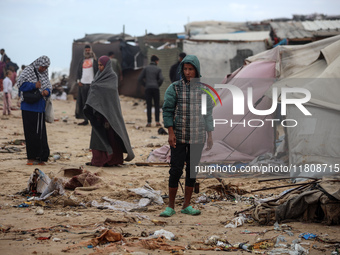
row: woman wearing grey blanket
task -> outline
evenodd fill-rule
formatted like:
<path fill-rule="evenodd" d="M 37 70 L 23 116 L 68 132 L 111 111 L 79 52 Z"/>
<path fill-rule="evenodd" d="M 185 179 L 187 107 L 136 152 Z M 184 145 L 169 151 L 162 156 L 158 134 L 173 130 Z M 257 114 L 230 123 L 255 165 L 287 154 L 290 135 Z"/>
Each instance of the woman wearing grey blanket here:
<path fill-rule="evenodd" d="M 119 100 L 117 75 L 113 71 L 110 58 L 106 56 L 101 56 L 98 61 L 98 71 L 90 87 L 90 91 L 84 108 L 84 115 L 90 120 L 92 127 L 90 146 L 92 153 L 92 161 L 85 164 L 99 167 L 106 166 L 111 166 L 123 164 L 123 161 L 130 161 L 135 157 L 131 147 L 130 142 L 121 111 L 120 100 Z M 127 157 L 123 160 L 123 153 L 127 153 Z"/>

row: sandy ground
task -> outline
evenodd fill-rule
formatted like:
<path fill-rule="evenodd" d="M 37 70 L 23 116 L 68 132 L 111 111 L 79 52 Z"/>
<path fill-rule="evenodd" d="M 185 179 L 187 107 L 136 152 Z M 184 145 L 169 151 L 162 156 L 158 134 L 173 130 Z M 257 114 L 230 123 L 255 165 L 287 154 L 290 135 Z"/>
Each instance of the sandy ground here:
<path fill-rule="evenodd" d="M 84 165 L 91 159 L 91 153 L 88 148 L 90 139 L 91 126 L 76 126 L 77 121 L 74 116 L 75 101 L 71 99 L 67 101 L 54 101 L 55 117 L 58 121 L 52 124 L 46 124 L 51 155 L 62 155 L 57 161 L 52 159 L 44 166 L 26 166 L 26 153 L 24 145 L 12 145 L 13 140 L 24 139 L 21 115 L 21 111 L 17 110 L 10 116 L 0 116 L 0 147 L 5 148 L 11 147 L 22 150 L 9 153 L 0 152 L 0 254 L 126 254 L 141 252 L 145 254 L 221 254 L 225 252 L 209 250 L 212 246 L 204 245 L 204 241 L 215 234 L 233 244 L 244 242 L 254 243 L 260 239 L 272 239 L 282 234 L 290 245 L 301 233 L 308 232 L 319 235 L 327 234 L 329 238 L 340 240 L 340 226 L 329 226 L 319 223 L 310 223 L 292 222 L 286 223 L 291 229 L 293 236 L 289 236 L 286 232 L 275 230 L 273 225 L 261 226 L 256 222 L 250 221 L 237 228 L 225 228 L 226 222 L 234 218 L 234 212 L 250 208 L 250 197 L 279 194 L 284 188 L 246 194 L 241 200 L 227 199 L 222 200 L 212 199 L 210 202 L 195 204 L 196 199 L 205 194 L 212 196 L 216 195 L 209 186 L 220 184 L 215 178 L 200 180 L 200 193 L 193 195 L 192 201 L 195 208 L 200 208 L 203 213 L 199 216 L 184 215 L 180 213 L 183 196 L 182 190 L 179 188 L 176 206 L 177 213 L 172 218 L 162 218 L 157 215 L 165 208 L 168 201 L 164 198 L 165 205 L 152 204 L 142 209 L 128 212 L 92 207 L 91 202 L 103 203 L 102 197 L 136 203 L 142 198 L 128 189 L 140 188 L 147 183 L 155 190 L 159 190 L 163 196 L 167 194 L 168 174 L 169 166 L 137 166 L 139 162 L 144 162 L 152 150 L 167 144 L 167 136 L 159 135 L 157 127 L 145 128 L 146 118 L 144 100 L 125 97 L 121 97 L 121 104 L 126 125 L 136 158 L 130 162 L 126 162 L 123 166 L 107 168 L 99 168 Z M 67 181 L 63 169 L 75 169 L 82 168 L 98 175 L 102 181 L 101 186 L 93 190 L 66 190 L 64 196 L 50 197 L 42 207 L 33 203 L 27 207 L 17 207 L 27 201 L 27 197 L 18 193 L 26 188 L 30 176 L 36 167 L 51 177 L 57 177 Z M 285 181 L 259 183 L 257 179 L 232 178 L 223 180 L 248 191 L 261 188 L 289 184 Z M 88 243 L 105 229 L 109 229 L 114 232 L 123 234 L 125 241 L 108 243 L 91 248 Z M 326 244 L 311 240 L 302 240 L 302 246 L 312 254 L 330 254 L 335 248 L 329 248 Z M 162 229 L 175 234 L 174 240 L 159 240 L 153 243 L 154 250 L 144 248 L 152 244 L 140 240 Z M 245 254 L 245 251 L 235 250 L 231 254 Z M 270 250 L 259 250 L 259 254 L 265 254 Z M 37 215 L 37 209 L 43 209 L 43 214 Z M 322 251 L 312 248 L 313 245 L 324 250 Z M 70 198 L 74 204 L 68 205 Z M 261 235 L 256 232 L 266 232 Z M 85 206 L 75 206 L 80 204 Z"/>

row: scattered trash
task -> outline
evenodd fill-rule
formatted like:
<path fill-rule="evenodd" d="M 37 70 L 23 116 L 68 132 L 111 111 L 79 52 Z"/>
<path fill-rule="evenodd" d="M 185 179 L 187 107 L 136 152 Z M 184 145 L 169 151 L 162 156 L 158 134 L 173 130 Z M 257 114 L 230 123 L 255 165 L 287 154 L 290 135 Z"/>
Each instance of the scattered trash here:
<path fill-rule="evenodd" d="M 0 153 L 10 153 L 21 152 L 21 149 L 13 146 L 7 147 L 9 146 L 4 146 L 6 147 L 0 147 Z"/>
<path fill-rule="evenodd" d="M 124 223 L 122 224 L 132 223 L 136 223 L 136 219 L 134 217 L 130 217 L 124 216 L 124 218 L 118 219 L 113 220 L 113 219 L 108 218 L 104 221 L 105 223 L 116 224 L 120 224 Z"/>
<path fill-rule="evenodd" d="M 52 237 L 50 236 L 48 237 L 36 237 L 37 240 L 48 240 Z"/>
<path fill-rule="evenodd" d="M 146 147 L 152 148 L 155 147 L 160 147 L 163 145 L 159 144 L 150 143 L 145 146 Z"/>
<path fill-rule="evenodd" d="M 107 202 L 101 203 L 99 203 L 95 200 L 92 201 L 91 204 L 92 207 L 96 207 L 99 209 L 109 209 L 119 211 L 127 212 L 132 210 L 138 208 L 138 204 L 126 202 L 127 201 L 122 201 L 118 200 L 110 199 L 106 197 L 101 198 Z"/>
<path fill-rule="evenodd" d="M 159 205 L 165 204 L 161 196 L 161 191 L 156 191 L 147 184 L 145 184 L 142 188 L 130 189 L 128 190 L 137 194 L 143 196 L 141 197 L 146 197 L 151 199 L 151 200 Z"/>
<path fill-rule="evenodd" d="M 214 236 L 211 236 L 207 239 L 206 239 L 204 243 L 207 245 L 215 245 L 219 242 L 223 242 L 226 240 L 222 240 L 220 236 L 216 235 L 212 235 Z"/>
<path fill-rule="evenodd" d="M 64 199 L 63 202 L 63 207 L 72 206 L 74 207 L 79 206 L 83 206 L 83 204 L 78 202 L 71 198 L 66 198 L 68 199 Z"/>
<path fill-rule="evenodd" d="M 308 254 L 309 252 L 308 250 L 304 248 L 299 244 L 295 244 L 294 246 L 294 250 L 297 252 L 299 253 L 297 254 Z"/>
<path fill-rule="evenodd" d="M 72 245 L 62 250 L 64 252 L 68 252 L 71 250 L 83 247 L 92 248 L 96 247 L 98 245 L 112 243 L 120 242 L 121 241 L 125 241 L 125 240 L 121 233 L 117 233 L 112 231 L 113 230 L 105 229 L 104 229 L 100 235 L 100 236 L 87 241 L 83 241 L 77 244 Z"/>
<path fill-rule="evenodd" d="M 321 180 L 310 178 L 312 180 L 291 184 L 266 188 L 253 191 L 251 192 L 292 186 L 297 186 L 283 192 L 278 196 L 268 199 L 262 203 L 257 202 L 257 204 L 253 211 L 253 218 L 258 221 L 262 225 L 274 223 L 272 222 L 293 219 L 299 220 L 307 222 L 315 221 L 315 219 L 322 220 L 328 225 L 335 225 L 340 223 L 340 211 L 339 206 L 340 202 L 339 189 L 340 191 L 339 179 L 335 176 L 330 177 L 325 177 Z M 329 194 L 334 198 L 330 199 Z M 270 180 L 261 180 L 264 181 L 271 181 Z M 274 180 L 281 180 L 278 178 Z"/>
<path fill-rule="evenodd" d="M 143 198 L 139 200 L 138 206 L 140 207 L 144 207 L 150 204 L 151 204 L 152 200 L 148 198 Z"/>
<path fill-rule="evenodd" d="M 173 240 L 175 237 L 175 235 L 171 232 L 167 231 L 163 229 L 155 231 L 153 235 L 149 236 L 149 238 L 155 238 L 162 237 L 162 236 L 169 240 Z"/>
<path fill-rule="evenodd" d="M 61 169 L 63 170 L 60 170 L 64 172 L 64 176 L 67 177 L 71 178 L 71 177 L 79 175 L 83 173 L 84 171 L 81 167 L 79 168 L 75 168 Z"/>
<path fill-rule="evenodd" d="M 263 233 L 263 235 L 266 231 L 267 233 L 267 230 L 261 231 L 263 232 L 253 231 L 245 230 L 240 232 L 242 233 L 240 234 L 258 234 L 256 235 Z"/>
<path fill-rule="evenodd" d="M 281 231 L 281 228 L 278 222 L 275 222 L 274 225 L 274 230 L 279 231 Z"/>
<path fill-rule="evenodd" d="M 301 239 L 299 237 L 298 239 L 294 239 L 292 242 L 292 244 L 294 244 L 301 243 Z"/>
<path fill-rule="evenodd" d="M 205 195 L 201 195 L 203 196 L 198 197 L 195 202 L 196 203 L 207 203 L 211 201 L 212 200 Z"/>
<path fill-rule="evenodd" d="M 239 216 L 231 220 L 231 222 L 226 225 L 225 224 L 225 228 L 236 228 L 243 225 L 246 219 L 244 215 L 239 215 Z"/>
<path fill-rule="evenodd" d="M 251 246 L 245 243 L 240 243 L 239 245 L 239 249 L 240 248 L 248 252 L 250 252 L 252 251 L 247 248 Z"/>
<path fill-rule="evenodd" d="M 288 236 L 294 236 L 294 233 L 293 232 L 288 230 L 284 230 L 284 232 L 288 234 Z"/>
<path fill-rule="evenodd" d="M 166 130 L 165 129 L 161 127 L 161 128 L 158 129 L 158 134 L 163 135 L 167 135 L 168 134 Z"/>
<path fill-rule="evenodd" d="M 67 116 L 63 116 L 62 119 L 63 122 L 68 122 L 68 118 L 70 117 Z"/>
<path fill-rule="evenodd" d="M 75 190 L 76 188 L 89 187 L 98 188 L 98 184 L 102 183 L 103 182 L 101 178 L 98 176 L 88 171 L 84 170 L 83 170 L 81 174 L 74 176 L 64 185 L 65 189 Z"/>
<path fill-rule="evenodd" d="M 25 140 L 23 139 L 16 139 L 12 141 L 11 140 L 10 144 L 17 145 L 25 145 Z"/>
<path fill-rule="evenodd" d="M 68 217 L 73 216 L 73 217 L 80 216 L 83 214 L 78 212 L 68 211 L 70 212 L 64 212 L 56 213 L 57 216 L 64 216 Z"/>
<path fill-rule="evenodd" d="M 154 219 L 150 221 L 156 225 L 162 225 L 163 226 L 167 224 L 167 222 L 165 221 L 157 220 Z"/>
<path fill-rule="evenodd" d="M 64 195 L 65 191 L 63 185 L 63 180 L 59 178 L 56 177 L 51 180 L 50 181 L 48 185 L 42 193 L 40 197 L 41 200 L 44 200 L 53 194 L 57 194 L 56 193 L 60 195 Z"/>
<path fill-rule="evenodd" d="M 169 145 L 165 145 L 161 147 L 150 152 L 150 153 L 147 159 L 146 158 L 146 162 L 159 162 L 168 163 L 170 162 L 171 154 L 170 156 L 171 150 L 170 152 L 170 147 Z"/>
<path fill-rule="evenodd" d="M 34 195 L 38 193 L 40 194 L 44 192 L 45 188 L 46 189 L 50 182 L 51 181 L 49 177 L 43 173 L 40 169 L 36 168 L 32 174 L 31 175 L 28 181 L 28 192 L 33 194 Z"/>
<path fill-rule="evenodd" d="M 19 206 L 14 206 L 20 208 L 27 207 L 28 207 L 32 204 L 30 203 L 25 202 L 21 204 L 17 205 Z"/>
<path fill-rule="evenodd" d="M 220 185 L 212 185 L 207 188 L 212 189 L 216 191 L 220 197 L 227 198 L 231 199 L 236 198 L 237 195 L 243 195 L 249 192 L 245 191 L 247 190 L 240 189 L 238 185 L 236 185 L 228 184 L 224 185 L 222 180 L 218 178 L 221 183 Z"/>
<path fill-rule="evenodd" d="M 303 233 L 298 236 L 301 237 L 305 239 L 306 240 L 314 239 L 318 236 L 317 235 L 310 233 Z"/>
<path fill-rule="evenodd" d="M 41 208 L 37 208 L 35 212 L 36 215 L 43 215 L 44 214 L 44 210 Z"/>
<path fill-rule="evenodd" d="M 60 155 L 56 155 L 58 154 L 54 155 L 53 154 L 53 158 L 55 161 L 60 159 Z"/>
<path fill-rule="evenodd" d="M 280 243 L 283 242 L 287 242 L 287 241 L 283 235 L 279 235 L 276 240 L 275 248 L 276 247 L 280 247 Z"/>

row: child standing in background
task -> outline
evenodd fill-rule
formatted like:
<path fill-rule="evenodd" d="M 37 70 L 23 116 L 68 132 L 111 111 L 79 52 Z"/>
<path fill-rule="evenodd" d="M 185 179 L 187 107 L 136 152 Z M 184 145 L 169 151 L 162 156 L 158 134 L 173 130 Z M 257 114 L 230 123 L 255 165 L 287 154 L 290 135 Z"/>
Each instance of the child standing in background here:
<path fill-rule="evenodd" d="M 3 115 L 7 115 L 6 114 L 10 115 L 11 113 L 11 106 L 12 92 L 12 88 L 13 84 L 11 80 L 12 72 L 9 70 L 7 70 L 5 79 L 3 81 L 3 86 L 4 100 Z"/>

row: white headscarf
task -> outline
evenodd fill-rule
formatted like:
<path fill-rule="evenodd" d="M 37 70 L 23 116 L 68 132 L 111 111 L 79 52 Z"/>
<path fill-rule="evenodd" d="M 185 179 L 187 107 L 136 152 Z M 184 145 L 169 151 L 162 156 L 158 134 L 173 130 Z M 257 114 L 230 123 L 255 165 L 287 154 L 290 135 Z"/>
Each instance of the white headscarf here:
<path fill-rule="evenodd" d="M 46 56 L 41 56 L 25 68 L 20 75 L 17 81 L 18 89 L 25 82 L 30 82 L 34 83 L 38 81 L 38 80 L 34 71 L 35 68 L 37 71 L 41 85 L 40 91 L 42 91 L 48 88 L 52 91 L 52 86 L 49 80 L 48 72 L 47 68 L 44 72 L 40 73 L 37 69 L 41 66 L 48 67 L 50 66 L 50 59 Z"/>

